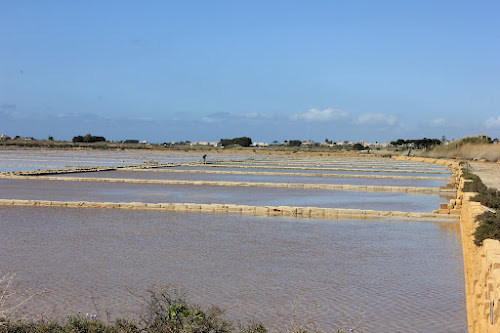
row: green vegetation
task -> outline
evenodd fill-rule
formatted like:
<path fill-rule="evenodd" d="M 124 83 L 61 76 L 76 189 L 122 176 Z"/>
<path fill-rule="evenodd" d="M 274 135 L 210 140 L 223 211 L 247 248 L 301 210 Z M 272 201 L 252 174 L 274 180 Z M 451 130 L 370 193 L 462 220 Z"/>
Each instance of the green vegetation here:
<path fill-rule="evenodd" d="M 479 216 L 479 225 L 476 229 L 474 233 L 474 238 L 475 236 L 474 243 L 480 247 L 485 239 L 489 239 L 500 240 L 500 219 L 497 215 L 490 212 L 485 212 Z"/>
<path fill-rule="evenodd" d="M 360 143 L 357 143 L 353 145 L 353 150 L 357 150 L 358 151 L 367 149 L 370 147 L 366 147 L 364 146 Z"/>
<path fill-rule="evenodd" d="M 90 134 L 86 134 L 85 136 L 77 136 L 73 137 L 72 141 L 75 142 L 82 142 L 89 143 L 100 142 L 104 142 L 107 140 L 103 137 L 99 136 L 94 136 Z"/>
<path fill-rule="evenodd" d="M 239 138 L 227 139 L 221 139 L 220 142 L 221 145 L 224 146 L 238 145 L 242 147 L 251 147 L 249 146 L 253 143 L 252 142 L 251 138 L 245 137 L 237 137 Z"/>
<path fill-rule="evenodd" d="M 58 332 L 62 333 L 79 332 L 101 332 L 105 333 L 124 332 L 155 332 L 204 333 L 202 332 L 225 333 L 233 332 L 232 324 L 222 317 L 224 311 L 212 305 L 204 311 L 197 306 L 188 304 L 180 291 L 169 285 L 160 285 L 149 291 L 149 297 L 145 299 L 145 306 L 138 320 L 118 319 L 111 323 L 107 323 L 94 314 L 70 316 L 63 322 L 58 322 L 54 320 L 21 321 L 11 319 L 8 315 L 0 319 L 0 333 L 21 332 Z M 247 332 L 259 332 L 254 330 L 250 330 Z M 261 332 L 266 332 L 265 327 L 260 325 L 265 329 Z M 249 326 L 244 329 L 252 328 Z"/>
<path fill-rule="evenodd" d="M 484 184 L 478 176 L 471 173 L 467 170 L 464 170 L 463 177 L 470 180 L 470 182 L 465 182 L 463 191 L 468 192 L 477 192 L 478 194 L 471 199 L 480 202 L 485 206 L 494 210 L 500 211 L 500 192 L 495 189 L 489 188 Z M 478 216 L 479 224 L 474 233 L 474 243 L 480 247 L 485 239 L 491 239 L 500 240 L 500 217 L 499 215 L 488 211 Z"/>
<path fill-rule="evenodd" d="M 466 192 L 475 192 L 480 193 L 485 192 L 487 188 L 478 176 L 472 173 L 469 170 L 465 169 L 463 171 L 462 177 L 468 180 L 470 180 L 464 184 L 463 191 Z"/>
<path fill-rule="evenodd" d="M 256 322 L 236 325 L 223 317 L 225 311 L 211 304 L 206 310 L 197 305 L 190 304 L 186 299 L 182 290 L 168 284 L 156 286 L 147 292 L 147 296 L 139 298 L 145 303 L 136 320 L 119 318 L 110 323 L 99 318 L 99 310 L 97 314 L 75 315 L 69 317 L 62 321 L 44 318 L 36 320 L 22 320 L 13 318 L 10 310 L 16 308 L 16 304 L 7 305 L 10 297 L 19 302 L 18 291 L 11 290 L 12 275 L 0 277 L 0 333 L 29 333 L 34 332 L 41 333 L 45 332 L 68 333 L 158 333 L 162 332 L 173 333 L 265 333 L 269 332 L 263 323 Z M 293 333 L 321 332 L 315 324 L 301 317 L 298 321 L 294 321 L 286 327 L 286 332 Z M 341 333 L 343 329 L 339 329 L 336 333 Z M 20 302 L 24 302 L 32 296 Z"/>
<path fill-rule="evenodd" d="M 409 147 L 419 149 L 425 149 L 434 146 L 442 144 L 441 140 L 437 139 L 432 139 L 424 138 L 422 139 L 415 139 L 407 140 L 399 139 L 396 141 L 392 141 L 390 145 L 404 147 Z"/>
<path fill-rule="evenodd" d="M 288 145 L 292 147 L 300 147 L 302 145 L 302 141 L 298 140 L 290 140 L 289 142 L 288 140 Z"/>

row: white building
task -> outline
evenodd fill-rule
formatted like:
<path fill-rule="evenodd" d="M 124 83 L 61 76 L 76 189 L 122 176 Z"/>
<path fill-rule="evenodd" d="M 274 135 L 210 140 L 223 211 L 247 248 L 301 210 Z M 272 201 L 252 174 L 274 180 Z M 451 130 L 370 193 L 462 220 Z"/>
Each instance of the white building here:
<path fill-rule="evenodd" d="M 255 142 L 250 145 L 253 147 L 268 147 L 269 145 L 268 143 L 264 142 Z"/>

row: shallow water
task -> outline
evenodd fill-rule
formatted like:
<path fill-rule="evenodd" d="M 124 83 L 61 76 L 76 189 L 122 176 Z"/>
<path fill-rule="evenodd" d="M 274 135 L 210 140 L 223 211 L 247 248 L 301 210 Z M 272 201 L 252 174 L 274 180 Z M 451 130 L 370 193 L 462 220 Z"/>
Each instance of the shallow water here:
<path fill-rule="evenodd" d="M 0 172 L 15 171 L 11 169 L 11 165 L 18 166 L 20 170 L 24 171 L 49 168 L 50 169 L 57 169 L 77 167 L 114 166 L 141 165 L 152 163 L 181 163 L 198 162 L 202 160 L 202 154 L 198 153 L 186 153 L 155 151 L 142 150 L 126 151 L 118 151 L 70 150 L 9 149 L 0 149 Z M 221 160 L 228 161 L 235 159 L 242 160 L 248 157 L 240 155 L 219 154 L 221 155 L 212 155 L 207 161 Z"/>
<path fill-rule="evenodd" d="M 253 187 L 216 186 L 145 184 L 93 182 L 84 182 L 19 179 L 0 179 L 0 198 L 5 199 L 72 201 L 120 202 L 171 203 L 207 203 L 236 204 L 258 206 L 304 206 L 330 208 L 341 208 L 402 211 L 411 212 L 429 212 L 439 208 L 439 203 L 449 200 L 436 194 L 411 194 L 399 192 L 366 192 L 306 189 Z"/>
<path fill-rule="evenodd" d="M 451 222 L 440 223 L 423 220 L 311 220 L 299 218 L 147 211 L 140 210 L 68 209 L 44 207 L 0 207 L 0 271 L 16 271 L 17 288 L 43 287 L 51 292 L 37 297 L 27 310 L 52 314 L 63 317 L 71 313 L 95 313 L 92 296 L 103 319 L 108 310 L 112 317 L 119 315 L 136 315 L 140 304 L 138 297 L 154 284 L 171 283 L 184 286 L 191 301 L 203 304 L 216 304 L 225 308 L 230 319 L 263 321 L 270 327 L 284 329 L 292 320 L 292 303 L 296 302 L 298 318 L 320 323 L 325 332 L 334 331 L 342 325 L 367 332 L 466 332 L 461 248 L 458 224 Z M 0 179 L 0 198 L 75 201 L 232 203 L 250 205 L 282 205 L 429 212 L 450 199 L 438 196 L 383 192 L 360 192 L 277 188 L 171 185 Z M 207 161 L 223 160 L 226 165 L 247 165 L 251 168 L 176 167 L 176 169 L 305 173 L 387 175 L 445 177 L 451 175 L 428 172 L 449 172 L 447 168 L 421 163 L 383 159 L 252 156 L 209 154 Z M 151 163 L 177 163 L 200 162 L 201 154 L 136 151 L 76 151 L 0 150 L 0 171 L 50 169 L 80 166 L 119 166 Z M 175 174 L 147 172 L 113 171 L 104 173 L 74 174 L 78 177 L 109 177 L 170 179 L 255 181 L 381 185 L 440 186 L 442 180 L 372 179 L 247 175 Z M 314 168 L 364 168 L 368 171 L 351 171 L 275 169 L 278 165 Z M 387 169 L 412 172 L 378 172 Z M 255 168 L 268 165 L 274 168 Z"/>
<path fill-rule="evenodd" d="M 181 166 L 175 167 L 176 170 L 218 170 L 223 171 L 268 172 L 293 173 L 310 173 L 315 174 L 319 173 L 326 174 L 353 175 L 385 176 L 394 176 L 417 177 L 431 177 L 442 178 L 451 176 L 451 173 L 444 174 L 440 173 L 407 172 L 384 172 L 376 169 L 363 171 L 330 170 L 326 169 L 321 170 L 309 169 L 301 169 L 297 167 L 291 168 L 268 168 L 253 168 L 250 166 L 246 168 L 237 167 L 235 163 L 235 167 L 228 166 L 224 167 L 215 165 Z"/>
<path fill-rule="evenodd" d="M 446 173 L 449 171 L 441 168 L 427 167 L 419 167 L 414 165 L 410 166 L 402 166 L 389 161 L 383 164 L 354 164 L 350 165 L 342 163 L 334 164 L 295 164 L 287 163 L 290 161 L 284 160 L 280 163 L 273 164 L 265 163 L 237 163 L 241 167 L 270 168 L 279 168 L 285 165 L 290 168 L 298 168 L 296 169 L 306 168 L 320 170 L 338 169 L 353 170 L 359 169 L 377 172 L 384 172 L 382 171 L 391 172 L 398 171 L 402 173 L 412 171 L 430 173 Z M 229 166 L 232 164 L 225 163 L 221 163 L 220 166 Z"/>
<path fill-rule="evenodd" d="M 229 318 L 264 321 L 268 326 L 284 328 L 292 319 L 292 303 L 296 300 L 298 316 L 320 324 L 327 333 L 345 324 L 369 332 L 466 332 L 464 305 L 463 269 L 458 225 L 449 222 L 441 224 L 422 220 L 417 222 L 316 220 L 191 213 L 78 209 L 62 209 L 46 207 L 0 207 L 0 263 L 3 270 L 17 272 L 18 289 L 37 285 L 51 291 L 35 298 L 29 308 L 62 316 L 72 313 L 95 313 L 92 296 L 102 317 L 107 310 L 112 316 L 125 315 L 139 307 L 138 295 L 154 284 L 169 283 L 186 287 L 188 299 L 201 304 L 216 304 L 225 308 Z"/>
<path fill-rule="evenodd" d="M 202 173 L 174 172 L 140 171 L 106 171 L 102 172 L 76 173 L 60 175 L 52 175 L 58 177 L 101 178 L 147 179 L 170 180 L 209 181 L 259 182 L 288 183 L 321 184 L 337 184 L 385 186 L 397 186 L 436 187 L 444 186 L 448 183 L 443 180 L 398 179 L 357 178 L 341 177 L 343 178 L 325 177 L 270 175 L 258 175 L 254 174 L 248 175 L 226 174 Z"/>

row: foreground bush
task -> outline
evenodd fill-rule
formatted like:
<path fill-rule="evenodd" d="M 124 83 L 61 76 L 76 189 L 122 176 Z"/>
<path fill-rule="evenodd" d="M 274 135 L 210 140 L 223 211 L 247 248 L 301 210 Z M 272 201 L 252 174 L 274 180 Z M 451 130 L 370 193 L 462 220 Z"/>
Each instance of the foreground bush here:
<path fill-rule="evenodd" d="M 476 192 L 480 194 L 486 192 L 487 188 L 478 176 L 472 173 L 468 170 L 464 170 L 462 175 L 464 178 L 470 180 L 464 184 L 463 191 L 466 192 Z"/>
<path fill-rule="evenodd" d="M 479 202 L 485 206 L 494 210 L 500 210 L 500 191 L 492 188 L 488 188 L 481 180 L 478 176 L 473 174 L 469 170 L 464 170 L 463 177 L 471 181 L 464 184 L 463 192 L 477 192 L 478 194 L 471 199 L 478 202 Z M 474 243 L 480 247 L 485 239 L 491 239 L 500 240 L 500 215 L 490 212 L 486 212 L 478 216 L 479 224 L 474 233 Z"/>
<path fill-rule="evenodd" d="M 231 322 L 223 318 L 224 310 L 212 305 L 205 310 L 196 305 L 188 304 L 181 290 L 169 285 L 159 285 L 149 291 L 148 296 L 143 298 L 145 302 L 143 310 L 139 316 L 139 321 L 118 318 L 112 323 L 105 322 L 92 314 L 71 316 L 62 322 L 48 319 L 32 320 L 18 320 L 12 317 L 5 311 L 0 318 L 0 333 L 40 333 L 44 332 L 67 333 L 161 333 L 228 333 L 232 332 L 243 333 L 268 333 L 267 328 L 261 323 L 252 323 L 234 328 Z M 300 333 L 305 333 L 309 330 L 300 330 Z M 299 333 L 295 330 L 286 332 Z"/>

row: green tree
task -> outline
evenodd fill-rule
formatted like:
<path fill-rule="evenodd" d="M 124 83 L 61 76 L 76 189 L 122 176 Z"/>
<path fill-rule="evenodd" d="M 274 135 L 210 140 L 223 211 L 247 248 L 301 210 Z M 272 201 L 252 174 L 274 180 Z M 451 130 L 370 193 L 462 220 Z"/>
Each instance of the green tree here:
<path fill-rule="evenodd" d="M 353 145 L 353 149 L 356 150 L 362 150 L 366 149 L 361 143 L 357 143 Z"/>
<path fill-rule="evenodd" d="M 237 137 L 239 138 L 227 139 L 222 139 L 221 138 L 220 143 L 222 146 L 239 145 L 243 147 L 249 147 L 252 143 L 252 142 L 251 138 L 247 137 Z"/>

